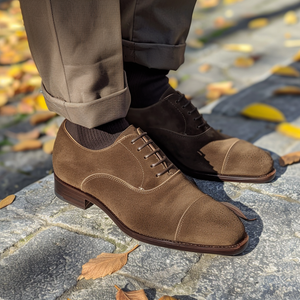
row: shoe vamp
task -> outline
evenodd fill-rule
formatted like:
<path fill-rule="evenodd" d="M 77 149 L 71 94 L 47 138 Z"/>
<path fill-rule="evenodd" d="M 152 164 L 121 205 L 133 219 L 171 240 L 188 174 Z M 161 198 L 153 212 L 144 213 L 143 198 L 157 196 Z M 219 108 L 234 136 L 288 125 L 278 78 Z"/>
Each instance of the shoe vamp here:
<path fill-rule="evenodd" d="M 216 202 L 212 198 L 202 193 L 195 185 L 191 183 L 179 172 L 157 188 L 150 190 L 140 190 L 112 176 L 98 176 L 87 182 L 83 185 L 83 191 L 93 196 L 98 199 L 124 224 L 131 230 L 143 235 L 163 239 L 174 240 L 177 227 L 183 214 L 192 203 L 199 198 L 202 201 L 211 201 Z"/>

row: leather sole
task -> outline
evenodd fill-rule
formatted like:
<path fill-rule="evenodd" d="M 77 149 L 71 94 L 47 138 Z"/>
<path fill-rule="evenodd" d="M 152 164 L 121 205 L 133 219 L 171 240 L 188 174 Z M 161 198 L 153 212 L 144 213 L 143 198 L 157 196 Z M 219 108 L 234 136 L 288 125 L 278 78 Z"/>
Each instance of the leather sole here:
<path fill-rule="evenodd" d="M 249 242 L 249 237 L 246 233 L 242 240 L 237 244 L 230 246 L 214 246 L 193 244 L 189 243 L 185 243 L 168 240 L 163 240 L 143 235 L 130 229 L 119 219 L 115 215 L 109 208 L 98 199 L 89 194 L 85 193 L 78 189 L 69 185 L 61 180 L 55 175 L 55 179 L 54 183 L 55 187 L 55 193 L 58 198 L 71 204 L 82 209 L 86 209 L 95 204 L 105 212 L 124 233 L 135 239 L 152 245 L 175 249 L 184 251 L 188 251 L 200 253 L 204 253 L 226 255 L 235 255 L 239 254 L 244 251 L 247 247 Z"/>

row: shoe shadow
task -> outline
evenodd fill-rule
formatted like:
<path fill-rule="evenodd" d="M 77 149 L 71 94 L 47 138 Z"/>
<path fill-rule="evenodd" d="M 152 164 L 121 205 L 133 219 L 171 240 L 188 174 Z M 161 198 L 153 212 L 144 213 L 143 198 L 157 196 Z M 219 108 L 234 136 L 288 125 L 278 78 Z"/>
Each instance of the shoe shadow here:
<path fill-rule="evenodd" d="M 246 231 L 249 236 L 249 245 L 246 250 L 238 255 L 242 256 L 249 253 L 255 249 L 259 242 L 259 237 L 261 236 L 263 229 L 263 222 L 260 216 L 251 208 L 238 201 L 234 201 L 229 195 L 235 196 L 239 194 L 239 188 L 233 184 L 227 192 L 225 191 L 224 186 L 224 182 L 216 182 L 200 180 L 192 178 L 199 189 L 203 192 L 207 194 L 219 202 L 227 202 L 232 204 L 238 208 L 244 213 L 247 218 L 252 219 L 257 219 L 253 221 L 249 221 L 241 220 L 243 222 Z"/>

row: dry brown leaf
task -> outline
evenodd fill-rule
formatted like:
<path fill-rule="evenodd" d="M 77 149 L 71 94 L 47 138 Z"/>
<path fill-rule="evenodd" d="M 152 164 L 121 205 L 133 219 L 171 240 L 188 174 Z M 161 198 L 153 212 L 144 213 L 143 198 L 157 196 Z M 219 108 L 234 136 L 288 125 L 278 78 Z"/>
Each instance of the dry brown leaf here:
<path fill-rule="evenodd" d="M 211 8 L 217 6 L 219 4 L 219 0 L 199 0 L 199 4 L 201 8 Z"/>
<path fill-rule="evenodd" d="M 79 280 L 85 278 L 86 280 L 91 279 L 95 279 L 99 278 L 104 277 L 113 273 L 121 269 L 127 262 L 128 254 L 135 250 L 139 245 L 137 245 L 131 250 L 125 253 L 116 254 L 112 253 L 103 253 L 99 255 L 82 266 L 82 272 L 78 279 Z"/>
<path fill-rule="evenodd" d="M 15 106 L 9 105 L 5 105 L 7 106 L 0 107 L 0 115 L 5 116 L 12 116 L 17 114 L 18 112 L 17 108 Z"/>
<path fill-rule="evenodd" d="M 0 92 L 0 107 L 4 106 L 8 101 L 8 97 L 7 97 L 6 93 L 2 92 Z"/>
<path fill-rule="evenodd" d="M 178 299 L 170 296 L 164 296 L 159 299 L 160 300 L 176 300 Z"/>
<path fill-rule="evenodd" d="M 241 67 L 245 68 L 250 67 L 254 64 L 254 59 L 250 57 L 237 57 L 235 60 L 234 65 L 237 67 Z"/>
<path fill-rule="evenodd" d="M 276 95 L 300 95 L 300 88 L 296 86 L 286 86 L 282 87 L 278 89 L 273 92 Z"/>
<path fill-rule="evenodd" d="M 44 112 L 39 112 L 33 115 L 30 119 L 31 126 L 32 125 L 36 125 L 40 123 L 45 122 L 51 119 L 56 116 L 56 113 L 54 112 L 46 111 Z"/>
<path fill-rule="evenodd" d="M 227 90 L 232 89 L 233 85 L 233 83 L 229 81 L 223 81 L 225 82 L 220 82 L 212 83 L 207 86 L 207 90 L 212 91 L 210 90 L 218 91 L 222 93 L 226 92 Z"/>
<path fill-rule="evenodd" d="M 15 195 L 10 195 L 8 196 L 2 200 L 0 202 L 0 209 L 1 209 L 11 204 L 12 204 L 15 199 Z"/>
<path fill-rule="evenodd" d="M 226 19 L 222 17 L 219 17 L 214 20 L 214 25 L 216 28 L 220 28 L 220 29 L 224 28 L 228 28 L 233 26 L 236 25 L 236 22 L 228 20 L 226 20 Z"/>
<path fill-rule="evenodd" d="M 50 140 L 44 143 L 43 146 L 43 151 L 48 154 L 52 154 L 54 146 L 55 140 L 56 139 L 51 139 L 53 140 Z"/>
<path fill-rule="evenodd" d="M 37 139 L 40 135 L 40 133 L 38 129 L 34 129 L 28 132 L 22 133 L 20 133 L 6 132 L 6 136 L 17 139 L 20 141 L 33 140 Z"/>
<path fill-rule="evenodd" d="M 19 113 L 24 114 L 32 114 L 34 111 L 33 107 L 25 103 L 20 102 L 17 107 Z"/>
<path fill-rule="evenodd" d="M 199 67 L 199 72 L 204 73 L 208 72 L 211 68 L 211 65 L 209 64 L 204 64 Z"/>
<path fill-rule="evenodd" d="M 212 101 L 216 100 L 220 98 L 222 94 L 220 91 L 214 90 L 209 90 L 211 91 L 207 91 L 206 96 L 207 99 Z"/>
<path fill-rule="evenodd" d="M 119 287 L 115 285 L 115 287 L 118 291 L 116 295 L 116 300 L 148 300 L 148 299 L 144 291 L 145 290 L 130 291 L 126 292 L 122 291 Z"/>
<path fill-rule="evenodd" d="M 16 152 L 22 151 L 33 150 L 42 148 L 42 142 L 38 140 L 24 140 L 26 141 L 21 141 L 21 142 L 17 144 L 12 147 L 12 150 Z"/>
<path fill-rule="evenodd" d="M 271 70 L 272 73 L 278 75 L 290 77 L 300 77 L 300 73 L 294 68 L 290 66 L 286 66 L 276 65 Z"/>
<path fill-rule="evenodd" d="M 284 167 L 285 166 L 300 162 L 300 151 L 298 151 L 296 152 L 290 153 L 279 158 L 279 161 L 280 165 Z"/>
<path fill-rule="evenodd" d="M 195 39 L 190 39 L 187 41 L 187 45 L 192 48 L 199 49 L 197 48 L 202 48 L 204 46 L 203 42 L 199 41 L 201 40 Z"/>

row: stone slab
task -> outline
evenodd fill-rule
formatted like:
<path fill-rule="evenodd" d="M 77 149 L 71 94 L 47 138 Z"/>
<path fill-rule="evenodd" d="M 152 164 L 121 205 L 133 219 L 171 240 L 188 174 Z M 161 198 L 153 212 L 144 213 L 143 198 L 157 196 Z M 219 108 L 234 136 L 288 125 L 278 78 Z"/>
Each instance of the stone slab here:
<path fill-rule="evenodd" d="M 30 240 L 27 244 L 10 256 L 0 261 L 0 298 L 7 300 L 11 299 L 18 300 L 26 300 L 37 299 L 50 300 L 55 299 L 77 283 L 77 279 L 81 272 L 82 265 L 92 258 L 103 252 L 114 252 L 114 246 L 103 240 L 77 234 L 57 227 L 54 227 L 41 232 Z"/>

